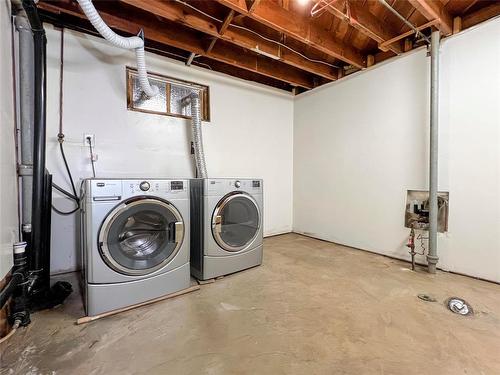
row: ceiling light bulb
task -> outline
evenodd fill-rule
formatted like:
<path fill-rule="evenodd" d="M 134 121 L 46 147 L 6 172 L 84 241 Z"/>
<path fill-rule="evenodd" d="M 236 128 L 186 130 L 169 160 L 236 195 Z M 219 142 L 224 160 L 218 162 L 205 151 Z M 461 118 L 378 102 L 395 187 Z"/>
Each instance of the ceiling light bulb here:
<path fill-rule="evenodd" d="M 302 6 L 304 6 L 308 4 L 309 0 L 298 0 L 299 4 Z"/>

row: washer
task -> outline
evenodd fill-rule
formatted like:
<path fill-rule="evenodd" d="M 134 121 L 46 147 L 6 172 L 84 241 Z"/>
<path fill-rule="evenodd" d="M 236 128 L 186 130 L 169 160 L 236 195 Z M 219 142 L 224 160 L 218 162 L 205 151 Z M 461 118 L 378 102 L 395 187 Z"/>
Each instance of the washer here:
<path fill-rule="evenodd" d="M 84 297 L 86 313 L 91 316 L 153 299 L 190 287 L 189 253 L 190 249 L 189 200 L 189 180 L 145 179 L 88 179 L 83 181 L 82 218 L 81 222 L 82 238 Z"/>
<path fill-rule="evenodd" d="M 190 181 L 191 199 L 191 274 L 201 280 L 205 280 L 232 273 L 262 264 L 263 246 L 263 183 L 261 179 L 212 178 L 208 179 L 194 179 Z"/>

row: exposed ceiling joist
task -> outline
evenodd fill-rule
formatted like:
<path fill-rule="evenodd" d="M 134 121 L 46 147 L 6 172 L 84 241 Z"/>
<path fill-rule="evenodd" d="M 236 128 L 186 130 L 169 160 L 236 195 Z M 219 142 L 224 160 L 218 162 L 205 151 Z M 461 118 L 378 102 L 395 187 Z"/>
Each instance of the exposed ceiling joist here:
<path fill-rule="evenodd" d="M 220 3 L 238 12 L 246 15 L 253 19 L 258 21 L 265 25 L 290 36 L 301 42 L 309 45 L 322 52 L 359 68 L 366 68 L 366 59 L 361 52 L 353 47 L 336 40 L 331 32 L 316 25 L 310 22 L 310 18 L 304 16 L 298 13 L 287 10 L 275 3 L 270 1 L 263 1 L 250 13 L 246 7 L 245 1 L 240 0 L 216 0 Z"/>
<path fill-rule="evenodd" d="M 379 43 L 379 48 L 383 49 L 386 45 L 390 44 L 415 34 L 415 30 L 410 30 L 406 32 L 399 35 L 380 44 Z M 432 26 L 436 25 L 438 22 L 437 20 L 433 20 L 419 26 L 416 26 L 416 30 L 417 29 L 420 31 Z"/>
<path fill-rule="evenodd" d="M 438 20 L 439 24 L 438 27 L 444 35 L 448 35 L 452 33 L 453 27 L 453 21 L 451 15 L 447 11 L 443 3 L 439 1 L 427 0 L 408 0 L 428 21 Z"/>
<path fill-rule="evenodd" d="M 397 54 L 403 53 L 403 51 L 400 43 L 396 43 L 397 40 L 392 43 L 383 43 L 391 39 L 398 33 L 388 24 L 383 22 L 369 11 L 367 7 L 357 3 L 357 2 L 352 1 L 347 4 L 349 4 L 350 16 L 345 12 L 344 8 L 345 2 L 334 2 L 326 6 L 326 10 L 338 18 L 348 23 L 353 27 L 365 35 L 379 43 L 379 46 L 384 46 L 380 48 L 385 51 L 388 49 Z M 314 0 L 318 3 L 324 3 L 325 0 Z"/>
<path fill-rule="evenodd" d="M 271 57 L 284 63 L 331 80 L 337 80 L 337 71 L 332 67 L 325 64 L 316 63 L 308 60 L 299 55 L 285 49 L 280 49 L 280 45 L 261 38 L 256 35 L 240 29 L 229 27 L 229 21 L 222 34 L 220 31 L 223 27 L 225 22 L 220 23 L 203 15 L 188 7 L 181 7 L 177 2 L 166 2 L 159 0 L 122 0 L 122 2 L 149 12 L 161 17 L 215 37 L 244 48 L 259 52 L 266 56 Z M 232 14 L 231 19 L 235 16 Z"/>
<path fill-rule="evenodd" d="M 256 8 L 259 4 L 261 0 L 250 0 L 250 2 L 248 6 L 247 4 L 248 12 L 251 13 L 256 9 Z"/>
<path fill-rule="evenodd" d="M 462 28 L 467 28 L 473 26 L 477 24 L 485 21 L 493 17 L 500 15 L 500 1 L 495 1 L 487 6 L 467 15 L 462 18 Z"/>
<path fill-rule="evenodd" d="M 206 49 L 206 52 L 207 54 L 210 53 L 214 46 L 217 41 L 217 38 L 213 37 L 214 38 L 211 38 L 209 43 Z"/>
<path fill-rule="evenodd" d="M 228 15 L 227 15 L 219 29 L 219 34 L 222 35 L 223 35 L 229 26 L 233 19 L 235 14 L 235 11 L 231 9 Z"/>
<path fill-rule="evenodd" d="M 146 38 L 162 44 L 168 45 L 203 56 L 256 73 L 294 85 L 309 89 L 315 87 L 313 78 L 299 70 L 285 65 L 280 62 L 271 60 L 230 45 L 215 45 L 208 54 L 204 48 L 203 41 L 196 32 L 183 31 L 164 22 L 148 19 L 146 23 L 121 17 L 114 12 L 112 14 L 99 10 L 100 16 L 110 27 L 135 36 L 140 29 L 144 30 Z M 61 12 L 84 19 L 86 18 L 77 5 L 68 1 L 58 1 L 57 6 L 46 2 L 41 2 L 37 5 L 42 9 L 55 12 Z"/>
<path fill-rule="evenodd" d="M 414 30 L 408 31 L 408 22 L 422 30 L 432 26 L 439 28 L 444 36 L 470 27 L 500 14 L 500 0 L 377 0 L 314 0 L 322 10 L 313 17 L 309 12 L 310 6 L 300 6 L 297 0 L 114 0 L 92 0 L 107 23 L 118 32 L 134 35 L 142 28 L 146 33 L 146 49 L 175 59 L 290 91 L 294 86 L 302 91 L 342 77 L 412 49 Z M 94 30 L 84 16 L 75 0 L 40 0 L 38 4 L 46 20 L 60 26 L 65 26 L 93 34 Z M 383 7 L 389 7 L 400 15 L 399 19 L 388 14 Z"/>

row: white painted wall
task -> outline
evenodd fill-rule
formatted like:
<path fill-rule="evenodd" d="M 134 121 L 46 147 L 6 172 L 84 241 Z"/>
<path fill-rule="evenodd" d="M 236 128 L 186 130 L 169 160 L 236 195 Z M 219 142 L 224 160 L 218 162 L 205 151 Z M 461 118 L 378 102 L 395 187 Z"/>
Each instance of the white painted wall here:
<path fill-rule="evenodd" d="M 65 30 L 64 93 L 64 131 L 66 135 L 65 150 L 75 178 L 91 177 L 91 169 L 87 148 L 83 146 L 83 133 L 93 133 L 96 137 L 96 152 L 99 158 L 96 167 L 98 177 L 140 176 L 159 177 L 192 177 L 193 173 L 189 155 L 190 123 L 186 120 L 128 111 L 126 107 L 125 66 L 135 66 L 134 53 L 113 48 L 101 39 Z M 204 141 L 209 175 L 215 177 L 256 177 L 264 179 L 264 230 L 266 235 L 288 232 L 292 229 L 293 113 L 293 97 L 279 91 L 194 67 L 188 67 L 168 59 L 148 54 L 147 61 L 149 71 L 210 85 L 211 122 L 204 125 Z M 69 188 L 57 142 L 58 125 L 59 65 L 60 31 L 46 25 L 48 37 L 48 99 L 47 166 L 54 176 L 54 181 Z M 54 213 L 52 229 L 52 273 L 77 269 L 77 246 L 75 238 L 76 231 L 74 218 L 62 217 Z M 71 203 L 54 194 L 54 203 L 59 207 L 69 208 Z"/>
<path fill-rule="evenodd" d="M 315 237 L 408 260 L 406 242 L 409 231 L 403 226 L 406 189 L 425 189 L 428 181 L 429 62 L 424 49 L 343 80 L 317 89 L 296 98 L 294 109 L 294 231 Z M 439 255 L 441 268 L 500 282 L 500 77 L 500 20 L 497 19 L 444 41 L 441 52 L 440 174 L 439 189 L 450 191 L 449 233 L 439 236 Z"/>
<path fill-rule="evenodd" d="M 17 193 L 16 159 L 15 150 L 15 132 L 12 69 L 12 28 L 10 16 L 10 1 L 0 1 L 0 116 L 0 281 L 12 267 L 13 258 L 12 247 L 14 242 L 18 241 L 18 209 L 16 197 Z"/>

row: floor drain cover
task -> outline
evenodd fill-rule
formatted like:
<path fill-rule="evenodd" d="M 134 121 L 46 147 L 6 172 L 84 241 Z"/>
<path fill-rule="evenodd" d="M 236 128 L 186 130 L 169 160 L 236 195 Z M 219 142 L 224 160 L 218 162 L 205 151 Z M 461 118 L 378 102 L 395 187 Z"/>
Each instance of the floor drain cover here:
<path fill-rule="evenodd" d="M 423 300 L 427 302 L 436 302 L 437 300 L 433 297 L 429 295 L 425 294 L 419 294 L 418 297 L 419 298 L 422 300 Z"/>
<path fill-rule="evenodd" d="M 464 300 L 460 298 L 456 297 L 452 297 L 447 301 L 447 305 L 450 310 L 454 313 L 461 315 L 470 315 L 474 312 L 473 311 L 472 307 Z"/>

